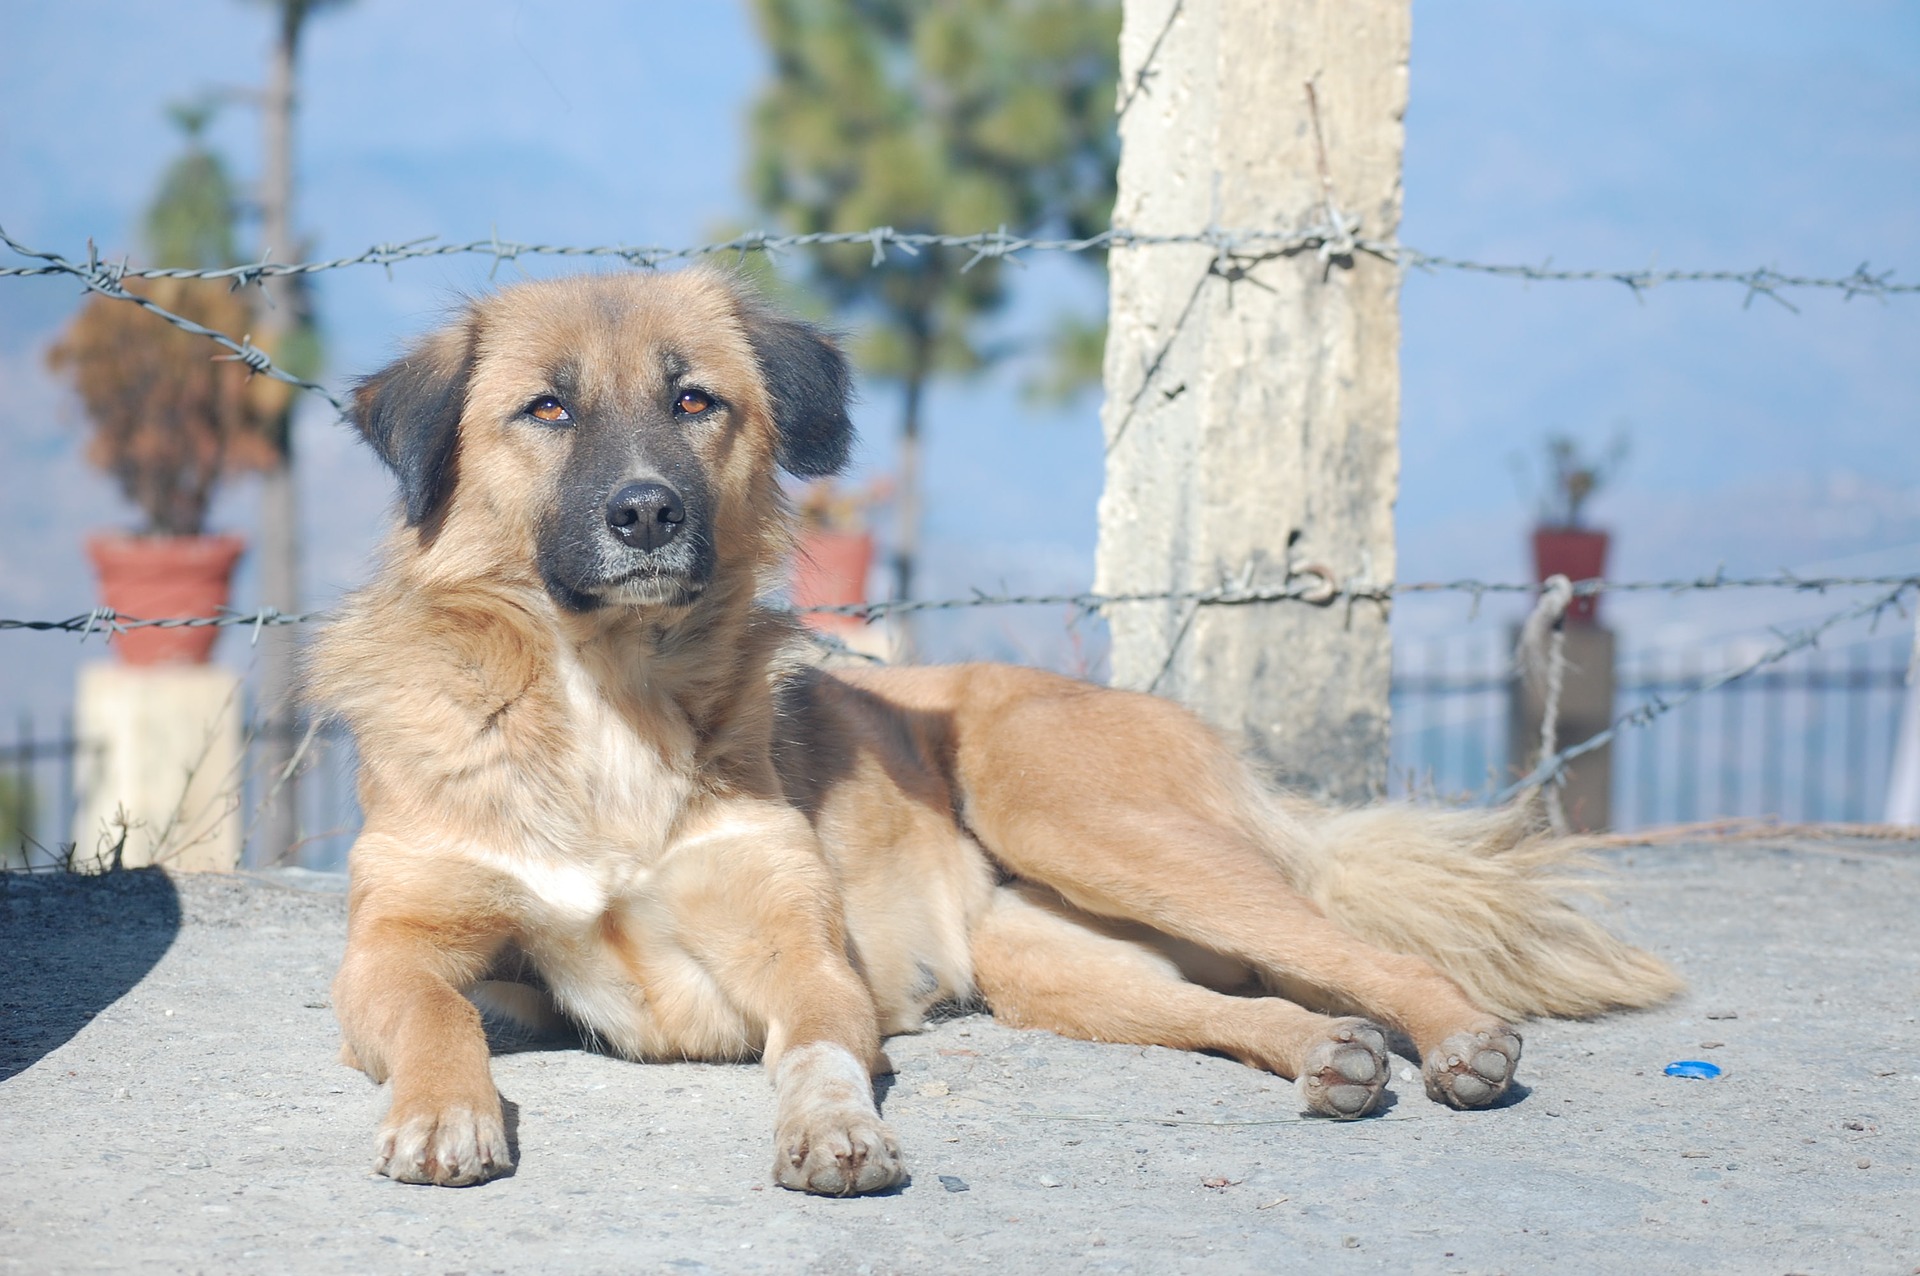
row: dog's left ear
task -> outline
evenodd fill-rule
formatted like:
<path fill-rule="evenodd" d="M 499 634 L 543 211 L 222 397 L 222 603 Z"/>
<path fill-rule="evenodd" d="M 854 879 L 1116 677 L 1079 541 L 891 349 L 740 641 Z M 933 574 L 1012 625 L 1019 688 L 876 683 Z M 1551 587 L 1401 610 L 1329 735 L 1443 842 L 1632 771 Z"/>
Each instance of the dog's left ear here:
<path fill-rule="evenodd" d="M 772 411 L 779 438 L 778 464 L 796 476 L 812 478 L 838 474 L 848 462 L 854 433 L 848 412 L 852 386 L 848 361 L 830 336 L 814 326 L 748 304 L 743 315 L 747 333 L 772 403 Z"/>

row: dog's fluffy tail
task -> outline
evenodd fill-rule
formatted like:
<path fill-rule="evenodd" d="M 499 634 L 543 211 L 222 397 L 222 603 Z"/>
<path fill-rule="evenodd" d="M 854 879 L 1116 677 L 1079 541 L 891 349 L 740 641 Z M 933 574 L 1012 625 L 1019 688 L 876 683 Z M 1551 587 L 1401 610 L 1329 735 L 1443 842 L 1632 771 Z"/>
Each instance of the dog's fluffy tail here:
<path fill-rule="evenodd" d="M 1340 926 L 1383 948 L 1425 958 L 1453 979 L 1479 1006 L 1504 1017 L 1552 1016 L 1575 1017 L 1658 1004 L 1682 990 L 1682 981 L 1660 960 L 1621 941 L 1571 903 L 1571 897 L 1595 894 L 1592 871 L 1577 840 L 1544 833 L 1530 808 L 1444 810 L 1397 804 L 1333 811 L 1289 804 L 1285 812 L 1269 810 L 1264 827 L 1291 833 L 1275 851 L 1306 893 Z"/>

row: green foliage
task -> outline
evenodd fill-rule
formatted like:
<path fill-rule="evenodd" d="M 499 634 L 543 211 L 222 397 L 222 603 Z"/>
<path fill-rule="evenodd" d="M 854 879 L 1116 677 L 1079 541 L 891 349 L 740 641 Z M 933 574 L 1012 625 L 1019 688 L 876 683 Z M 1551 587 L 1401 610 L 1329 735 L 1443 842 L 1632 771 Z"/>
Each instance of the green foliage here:
<path fill-rule="evenodd" d="M 779 220 L 799 231 L 848 230 L 883 224 L 905 231 L 963 234 L 996 227 L 1089 234 L 1105 227 L 1110 216 L 1117 148 L 1113 109 L 1119 14 L 1115 0 L 953 0 L 937 5 L 894 0 L 757 0 L 756 10 L 774 61 L 775 77 L 753 110 L 750 185 L 756 201 Z M 872 268 L 870 249 L 855 247 L 810 254 L 808 284 L 825 292 L 838 308 L 875 321 L 854 354 L 869 374 L 909 382 L 909 396 L 929 374 L 972 372 L 990 357 L 972 339 L 972 323 L 1005 301 L 1005 265 L 989 259 L 960 274 L 969 253 L 950 250 L 891 251 L 884 267 Z"/>
<path fill-rule="evenodd" d="M 174 104 L 168 113 L 187 136 L 188 146 L 164 171 L 156 195 L 146 211 L 144 223 L 146 246 L 155 266 L 187 268 L 220 268 L 236 264 L 235 236 L 238 202 L 235 187 L 222 160 L 204 146 L 201 136 L 213 113 L 212 104 L 204 102 Z"/>
<path fill-rule="evenodd" d="M 1544 439 L 1545 464 L 1540 503 L 1540 516 L 1543 527 L 1582 527 L 1586 503 L 1616 476 L 1626 460 L 1630 449 L 1629 438 L 1624 428 L 1616 427 L 1604 451 L 1588 452 L 1577 435 L 1554 432 Z"/>
<path fill-rule="evenodd" d="M 1063 314 L 1057 319 L 1049 341 L 1047 366 L 1042 373 L 1029 379 L 1023 388 L 1028 400 L 1042 405 L 1059 406 L 1070 402 L 1089 385 L 1098 385 L 1102 375 L 1106 330 L 1104 318 L 1093 320 L 1070 314 Z"/>
<path fill-rule="evenodd" d="M 13 775 L 0 775 L 0 840 L 0 868 L 24 866 L 28 861 L 27 848 L 31 847 L 37 821 L 37 795 L 31 783 Z"/>

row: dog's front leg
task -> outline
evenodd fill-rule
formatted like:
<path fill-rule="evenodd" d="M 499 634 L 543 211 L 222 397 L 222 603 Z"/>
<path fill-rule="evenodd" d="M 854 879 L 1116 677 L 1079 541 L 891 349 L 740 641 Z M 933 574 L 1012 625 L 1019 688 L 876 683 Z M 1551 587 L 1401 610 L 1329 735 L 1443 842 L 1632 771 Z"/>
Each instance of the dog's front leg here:
<path fill-rule="evenodd" d="M 377 1136 L 375 1170 L 403 1182 L 464 1186 L 496 1177 L 513 1167 L 500 1098 L 491 1078 L 487 1043 L 478 1010 L 460 992 L 479 977 L 505 938 L 505 931 L 487 910 L 458 908 L 457 889 L 429 901 L 383 885 L 356 860 L 346 953 L 333 987 L 333 1002 L 344 1036 L 343 1059 L 378 1083 L 392 1080 L 391 1104 Z"/>
<path fill-rule="evenodd" d="M 661 883 L 677 944 L 700 962 L 746 1021 L 765 1032 L 765 1058 L 776 1091 L 776 1180 L 782 1187 L 830 1195 L 869 1193 L 893 1187 L 907 1176 L 895 1138 L 876 1110 L 871 1076 L 881 1058 L 877 1018 L 870 990 L 850 964 L 838 889 L 806 821 L 784 807 L 732 805 L 694 829 L 671 851 Z"/>

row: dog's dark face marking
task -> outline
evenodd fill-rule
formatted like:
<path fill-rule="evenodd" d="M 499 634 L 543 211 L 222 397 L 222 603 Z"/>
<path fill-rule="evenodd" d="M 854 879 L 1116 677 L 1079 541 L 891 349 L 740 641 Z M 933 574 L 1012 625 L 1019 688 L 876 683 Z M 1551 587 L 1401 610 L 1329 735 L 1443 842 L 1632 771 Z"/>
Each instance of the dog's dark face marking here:
<path fill-rule="evenodd" d="M 579 612 L 615 602 L 685 604 L 697 597 L 712 579 L 716 564 L 713 530 L 714 498 L 706 460 L 729 427 L 730 404 L 689 380 L 689 361 L 676 351 L 658 351 L 656 370 L 623 393 L 608 393 L 570 364 L 555 370 L 552 391 L 535 397 L 525 415 L 525 429 L 554 434 L 567 453 L 558 468 L 552 500 L 540 517 L 536 534 L 536 562 L 549 593 L 560 605 Z"/>
<path fill-rule="evenodd" d="M 668 277 L 593 277 L 520 286 L 510 307 L 486 298 L 471 305 L 461 320 L 356 387 L 355 423 L 399 479 L 406 522 L 428 540 L 479 534 L 466 520 L 508 518 L 531 540 L 530 553 L 549 596 L 571 612 L 610 606 L 685 605 L 700 596 L 721 569 L 730 542 L 780 516 L 770 489 L 775 465 L 802 476 L 828 475 L 844 467 L 851 445 L 849 368 L 830 338 L 810 325 L 773 313 L 718 274 L 696 271 Z M 478 538 L 504 542 L 495 526 Z"/>

